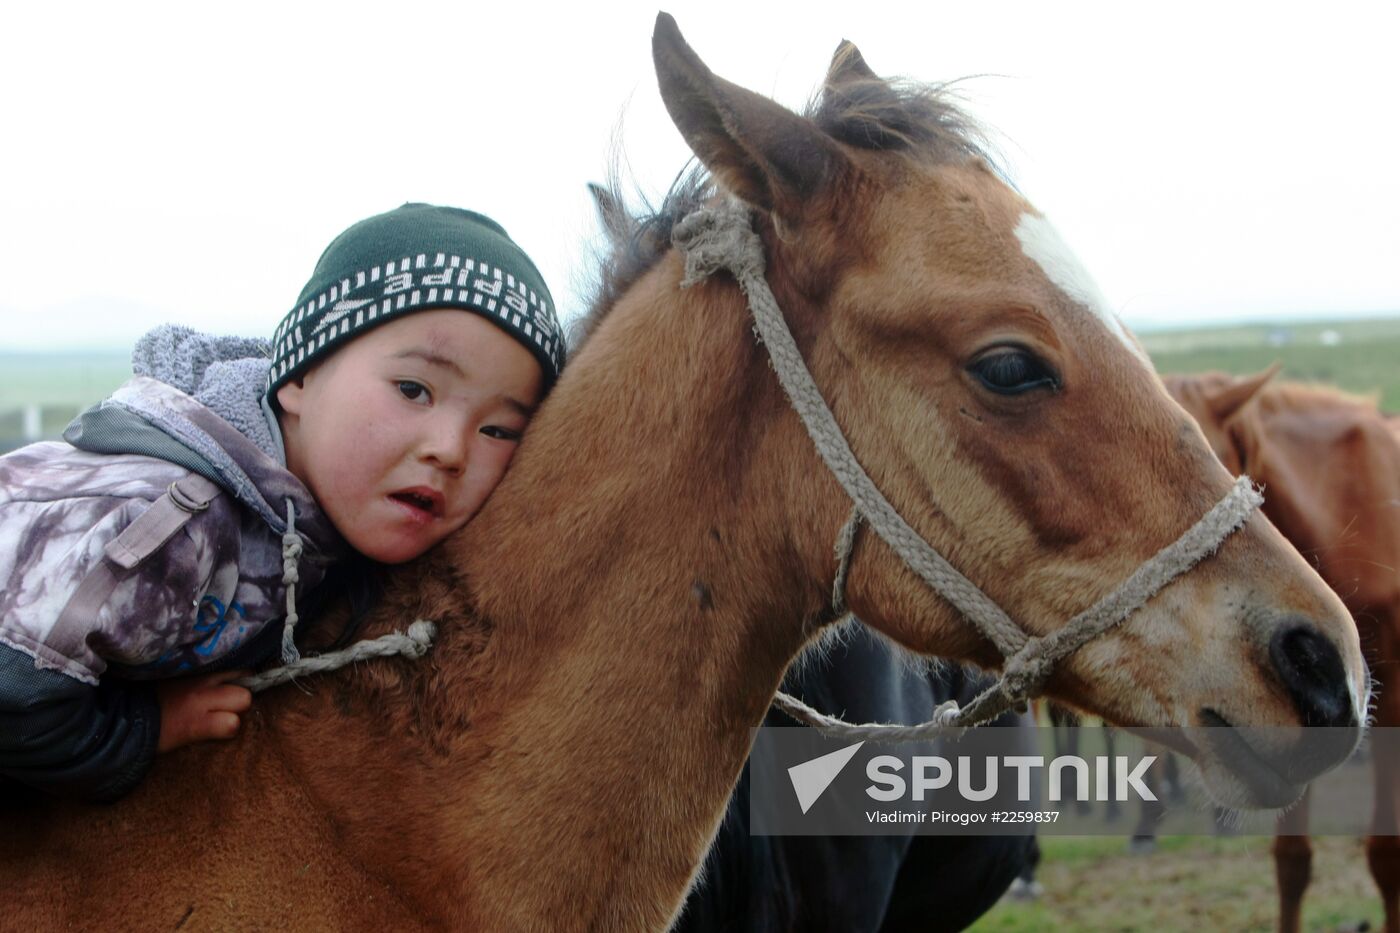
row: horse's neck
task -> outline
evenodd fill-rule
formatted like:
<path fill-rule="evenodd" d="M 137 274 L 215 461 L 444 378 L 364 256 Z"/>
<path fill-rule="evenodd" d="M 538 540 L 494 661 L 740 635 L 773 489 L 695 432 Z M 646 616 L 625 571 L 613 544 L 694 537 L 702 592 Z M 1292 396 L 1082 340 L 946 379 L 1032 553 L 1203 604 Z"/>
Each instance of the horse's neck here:
<path fill-rule="evenodd" d="M 801 644 L 804 618 L 821 607 L 821 588 L 794 580 L 786 505 L 772 484 L 781 450 L 797 443 L 765 362 L 732 286 L 714 285 L 683 304 L 673 298 L 619 307 L 574 364 L 579 370 L 534 429 L 542 435 L 512 472 L 507 502 L 495 502 L 479 532 L 492 542 L 471 557 L 473 582 L 512 552 L 548 564 L 533 583 L 478 588 L 478 608 L 496 623 L 493 648 L 519 691 L 500 698 L 499 716 L 469 737 L 492 756 L 460 789 L 462 806 L 476 811 L 459 829 L 463 847 L 485 837 L 513 839 L 472 860 L 473 898 L 489 886 L 497 906 L 521 902 L 534 912 L 554 891 L 571 899 L 553 906 L 605 928 L 661 923 L 701 857 L 749 747 L 749 729 L 758 724 L 788 660 Z M 514 500 L 552 486 L 559 501 L 526 515 Z M 540 891 L 541 872 L 554 881 Z"/>
<path fill-rule="evenodd" d="M 672 572 L 663 584 L 642 589 L 624 577 L 640 566 L 625 558 L 593 588 L 597 594 L 560 619 L 556 644 L 544 645 L 515 636 L 504 622 L 496 629 L 491 650 L 502 654 L 503 679 L 522 688 L 516 695 L 495 694 L 489 711 L 483 709 L 459 747 L 463 758 L 483 763 L 459 782 L 444 783 L 443 811 L 462 815 L 458 821 L 445 819 L 442 831 L 466 858 L 467 882 L 456 895 L 469 905 L 469 926 L 498 929 L 531 928 L 545 918 L 568 916 L 582 928 L 655 929 L 663 925 L 701 859 L 748 751 L 751 728 L 758 725 L 797 640 L 793 624 L 784 639 L 756 630 L 759 602 L 737 587 Z"/>
<path fill-rule="evenodd" d="M 448 885 L 434 897 L 461 920 L 482 928 L 526 928 L 567 915 L 571 925 L 610 928 L 663 925 L 712 834 L 780 675 L 824 605 L 822 585 L 802 571 L 827 549 L 802 525 L 821 509 L 794 520 L 776 490 L 792 483 L 794 427 L 772 413 L 783 407 L 728 288 L 681 308 L 653 307 L 650 331 L 623 307 L 597 335 L 537 421 L 517 463 L 477 522 L 444 549 L 450 572 L 469 582 L 474 612 L 448 629 L 433 656 L 426 703 L 470 727 L 439 734 L 443 752 L 409 752 L 433 762 L 432 801 L 404 801 L 400 813 L 428 813 L 432 825 L 402 828 L 430 834 L 448 860 L 432 873 Z M 812 553 L 796 553 L 791 541 L 813 539 Z"/>
<path fill-rule="evenodd" d="M 1376 409 L 1359 402 L 1339 397 L 1325 406 L 1299 406 L 1282 398 L 1252 426 L 1258 434 L 1256 462 L 1245 467 L 1266 488 L 1265 513 L 1318 570 L 1354 611 L 1392 602 L 1397 588 L 1388 575 L 1375 571 L 1400 559 L 1400 538 L 1379 505 L 1400 495 L 1400 450 Z"/>

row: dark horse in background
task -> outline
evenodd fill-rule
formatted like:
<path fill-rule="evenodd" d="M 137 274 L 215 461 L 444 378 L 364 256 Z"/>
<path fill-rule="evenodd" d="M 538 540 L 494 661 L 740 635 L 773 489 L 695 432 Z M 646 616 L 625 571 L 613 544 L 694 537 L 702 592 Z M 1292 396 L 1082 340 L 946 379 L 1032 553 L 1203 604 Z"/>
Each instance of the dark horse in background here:
<path fill-rule="evenodd" d="M 993 906 L 1035 853 L 1035 836 L 752 836 L 749 825 L 750 773 L 746 764 L 700 876 L 674 929 L 680 933 L 747 930 L 925 931 L 930 932 L 962 930 Z M 966 702 L 985 682 L 954 664 L 930 668 L 892 648 L 860 624 L 850 624 L 839 642 L 815 652 L 788 672 L 783 688 L 820 710 L 855 721 L 915 723 L 929 720 L 937 704 L 951 698 Z M 783 713 L 770 709 L 763 726 L 797 725 Z M 1028 721 L 1011 712 L 995 722 L 998 726 L 1016 728 Z"/>

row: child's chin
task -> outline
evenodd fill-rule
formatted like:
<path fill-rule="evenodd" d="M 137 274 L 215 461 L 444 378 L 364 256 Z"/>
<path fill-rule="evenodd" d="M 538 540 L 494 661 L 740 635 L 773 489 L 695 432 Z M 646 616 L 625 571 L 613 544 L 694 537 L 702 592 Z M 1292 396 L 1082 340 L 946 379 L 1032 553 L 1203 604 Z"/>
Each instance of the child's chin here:
<path fill-rule="evenodd" d="M 421 556 L 441 542 L 464 523 L 449 524 L 448 520 L 392 499 L 390 512 L 364 516 L 360 522 L 350 521 L 351 528 L 342 533 L 352 548 L 363 556 L 382 564 L 402 564 Z M 378 518 L 380 521 L 365 521 L 364 518 Z"/>
<path fill-rule="evenodd" d="M 378 563 L 393 565 L 405 563 L 423 555 L 440 541 L 440 537 L 425 538 L 395 539 L 385 536 L 380 536 L 369 540 L 351 541 L 351 546 L 362 555 Z"/>

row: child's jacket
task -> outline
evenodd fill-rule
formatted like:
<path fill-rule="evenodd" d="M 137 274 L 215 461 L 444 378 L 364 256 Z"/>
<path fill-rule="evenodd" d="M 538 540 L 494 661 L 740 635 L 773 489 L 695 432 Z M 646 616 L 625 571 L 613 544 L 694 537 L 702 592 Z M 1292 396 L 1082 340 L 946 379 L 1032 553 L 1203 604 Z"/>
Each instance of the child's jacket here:
<path fill-rule="evenodd" d="M 132 356 L 137 377 L 72 424 L 61 442 L 37 443 L 0 458 L 0 772 L 28 781 L 20 748 L 53 740 L 54 728 L 27 737 L 16 735 L 44 695 L 87 696 L 76 683 L 101 686 L 98 718 L 121 705 L 111 694 L 124 681 L 165 677 L 219 664 L 285 614 L 283 540 L 290 504 L 302 543 L 297 594 L 311 590 L 346 547 L 303 484 L 284 468 L 276 424 L 260 400 L 268 364 L 259 342 L 208 337 L 180 328 L 161 328 L 141 340 Z M 106 734 L 66 737 L 67 744 L 119 746 L 149 744 L 140 756 L 148 762 L 156 739 L 147 733 L 120 741 Z M 45 749 L 43 760 L 55 761 L 55 750 Z"/>

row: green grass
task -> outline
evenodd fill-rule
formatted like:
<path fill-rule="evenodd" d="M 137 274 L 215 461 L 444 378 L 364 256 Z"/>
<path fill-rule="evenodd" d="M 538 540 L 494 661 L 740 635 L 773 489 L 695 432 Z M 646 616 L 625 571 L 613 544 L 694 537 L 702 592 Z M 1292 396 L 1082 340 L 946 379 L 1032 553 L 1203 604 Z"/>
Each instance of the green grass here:
<path fill-rule="evenodd" d="M 1151 333 L 1140 336 L 1160 373 L 1193 373 L 1218 370 L 1240 375 L 1261 371 L 1275 362 L 1283 363 L 1282 378 L 1327 383 L 1355 393 L 1375 394 L 1384 410 L 1400 411 L 1400 318 L 1345 322 L 1305 323 L 1282 326 L 1260 325 Z M 1336 342 L 1330 346 L 1322 340 L 1327 331 L 1335 335 Z M 1281 336 L 1287 334 L 1287 342 L 1271 344 L 1270 335 Z"/>
<path fill-rule="evenodd" d="M 1159 933 L 1206 930 L 1270 932 L 1276 927 L 1277 901 L 1269 838 L 1257 836 L 1230 838 L 1165 837 L 1152 855 L 1130 855 L 1123 837 L 1041 837 L 1043 855 L 1038 877 L 1046 892 L 1035 902 L 1002 901 L 969 929 L 975 933 L 1036 933 L 1067 930 Z M 1313 931 L 1355 930 L 1365 921 L 1373 929 L 1380 929 L 1383 911 L 1366 867 L 1360 839 L 1316 838 L 1312 882 L 1304 899 L 1303 930 Z"/>
<path fill-rule="evenodd" d="M 42 437 L 55 438 L 80 411 L 104 398 L 131 376 L 128 351 L 82 353 L 0 353 L 0 454 L 27 443 L 25 432 L 25 408 L 38 405 Z"/>

